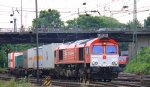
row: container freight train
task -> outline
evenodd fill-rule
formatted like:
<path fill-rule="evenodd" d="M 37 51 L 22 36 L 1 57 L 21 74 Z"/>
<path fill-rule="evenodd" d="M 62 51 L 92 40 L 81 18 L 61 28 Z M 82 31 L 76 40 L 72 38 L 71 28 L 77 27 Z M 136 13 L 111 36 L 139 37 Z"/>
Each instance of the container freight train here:
<path fill-rule="evenodd" d="M 36 76 L 37 62 L 36 48 L 31 48 L 22 52 L 13 52 L 8 54 L 8 66 L 10 70 L 10 73 L 19 76 L 31 75 Z M 54 52 L 55 48 L 59 46 L 62 43 L 54 43 L 50 44 L 41 46 L 38 48 L 39 52 L 39 69 L 41 70 L 41 74 L 45 75 L 49 75 L 50 71 L 54 70 L 55 65 L 54 62 Z"/>
<path fill-rule="evenodd" d="M 112 39 L 111 39 L 107 37 L 104 37 L 100 38 L 95 38 L 91 39 L 79 40 L 78 41 L 65 43 L 58 46 L 58 44 L 54 46 L 52 46 L 52 44 L 39 47 L 39 66 L 41 70 L 41 75 L 50 75 L 56 78 L 72 78 L 77 79 L 81 78 L 88 79 L 95 79 L 102 80 L 106 81 L 106 80 L 110 81 L 118 76 L 119 70 L 119 64 L 118 60 L 119 56 L 119 52 L 118 43 Z M 21 69 L 23 69 L 27 70 L 23 73 L 27 72 L 29 74 L 36 74 L 36 49 L 32 48 L 33 49 L 29 49 L 22 54 L 24 58 L 22 61 L 23 61 L 22 65 L 20 67 Z M 16 64 L 17 67 L 15 68 L 20 68 L 17 64 Z M 15 67 L 11 67 L 14 68 Z"/>

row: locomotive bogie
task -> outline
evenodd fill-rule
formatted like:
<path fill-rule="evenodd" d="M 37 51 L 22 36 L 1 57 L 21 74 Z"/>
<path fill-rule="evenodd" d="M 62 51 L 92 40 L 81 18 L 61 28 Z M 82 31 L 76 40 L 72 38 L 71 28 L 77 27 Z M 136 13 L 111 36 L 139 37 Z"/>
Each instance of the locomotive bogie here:
<path fill-rule="evenodd" d="M 94 79 L 99 80 L 113 80 L 111 79 L 117 78 L 119 71 L 118 73 L 119 69 L 118 67 L 92 67 L 91 69 L 90 67 L 91 73 L 91 77 L 89 78 L 96 80 Z"/>
<path fill-rule="evenodd" d="M 87 75 L 88 77 L 87 73 L 88 75 L 90 73 L 89 68 L 90 70 L 89 64 L 77 63 L 79 64 L 60 64 L 55 66 L 55 69 L 57 74 L 57 78 L 62 79 L 60 78 L 67 79 L 74 79 L 79 80 L 85 78 L 83 79 L 87 78 L 88 79 Z"/>

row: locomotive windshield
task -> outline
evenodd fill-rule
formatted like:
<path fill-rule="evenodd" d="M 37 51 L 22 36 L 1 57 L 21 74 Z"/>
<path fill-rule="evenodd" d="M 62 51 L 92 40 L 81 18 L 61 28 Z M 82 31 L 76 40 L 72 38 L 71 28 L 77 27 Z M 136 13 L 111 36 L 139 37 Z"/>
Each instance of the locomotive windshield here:
<path fill-rule="evenodd" d="M 94 45 L 92 51 L 93 54 L 103 54 L 103 47 L 98 45 Z"/>
<path fill-rule="evenodd" d="M 117 53 L 117 49 L 116 46 L 106 46 L 106 54 L 116 54 Z"/>

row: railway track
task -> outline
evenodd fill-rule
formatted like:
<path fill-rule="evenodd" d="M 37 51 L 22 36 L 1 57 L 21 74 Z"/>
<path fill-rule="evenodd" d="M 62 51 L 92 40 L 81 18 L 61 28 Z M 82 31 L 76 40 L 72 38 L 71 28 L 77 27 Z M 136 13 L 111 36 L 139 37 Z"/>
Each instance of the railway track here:
<path fill-rule="evenodd" d="M 137 85 L 132 83 L 132 84 L 131 86 L 131 83 L 121 84 L 119 83 L 123 83 L 123 81 L 117 82 L 95 82 L 85 83 L 71 82 L 65 82 L 59 81 L 61 82 L 55 81 L 53 81 L 52 85 L 64 86 L 62 87 L 66 86 L 65 87 L 67 86 L 72 87 L 122 87 L 120 86 L 127 87 L 131 87 L 135 86 L 133 87 L 138 87 L 141 85 Z"/>
<path fill-rule="evenodd" d="M 121 86 L 126 87 L 142 87 L 140 86 L 146 87 L 150 86 L 150 75 L 144 75 L 142 76 L 133 74 L 129 74 L 121 73 L 117 79 L 110 81 L 112 82 L 107 82 L 93 81 L 89 81 L 85 83 L 86 82 L 81 82 L 70 80 L 52 80 L 52 85 L 54 86 L 69 87 L 123 87 Z M 16 78 L 13 76 L 11 76 L 7 74 L 0 74 L 0 79 L 2 80 L 6 80 L 15 79 L 17 82 L 17 80 L 21 80 L 23 78 Z M 36 84 L 36 78 L 29 78 L 30 82 Z M 41 79 L 41 84 L 39 85 L 42 85 L 44 81 L 44 79 Z"/>

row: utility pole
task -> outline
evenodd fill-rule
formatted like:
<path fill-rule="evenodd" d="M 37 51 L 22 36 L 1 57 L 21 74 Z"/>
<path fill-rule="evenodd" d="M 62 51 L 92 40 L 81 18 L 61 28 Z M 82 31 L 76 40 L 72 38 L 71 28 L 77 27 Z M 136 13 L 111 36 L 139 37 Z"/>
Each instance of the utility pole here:
<path fill-rule="evenodd" d="M 84 10 L 87 15 L 86 6 L 86 2 L 84 2 L 83 5 L 84 7 L 85 5 Z"/>
<path fill-rule="evenodd" d="M 14 32 L 17 32 L 16 22 L 16 18 L 14 18 Z"/>
<path fill-rule="evenodd" d="M 78 17 L 80 15 L 79 8 L 78 9 Z"/>
<path fill-rule="evenodd" d="M 134 6 L 133 17 L 133 21 L 136 22 L 137 20 L 137 5 L 136 0 L 134 0 Z"/>
<path fill-rule="evenodd" d="M 136 43 L 137 39 L 137 4 L 136 0 L 134 0 L 134 6 L 133 17 L 134 27 L 135 35 L 134 36 L 136 37 L 134 38 Z"/>
<path fill-rule="evenodd" d="M 22 18 L 22 0 L 21 1 L 21 27 L 20 31 L 23 32 L 24 30 L 23 29 Z"/>
<path fill-rule="evenodd" d="M 39 83 L 39 57 L 38 44 L 38 31 L 37 20 L 35 24 L 36 32 L 36 49 L 37 63 L 37 83 Z M 37 4 L 38 6 L 37 0 L 35 0 L 35 4 L 36 12 L 36 21 L 38 18 L 38 8 Z"/>
<path fill-rule="evenodd" d="M 133 32 L 133 47 L 135 47 L 131 49 L 133 50 L 131 51 L 136 50 L 136 51 L 134 51 L 136 56 L 137 53 L 137 49 L 138 51 L 137 44 L 137 4 L 136 0 L 134 0 L 133 14 L 133 21 L 134 25 L 133 29 L 134 27 Z M 132 54 L 134 55 L 133 52 Z M 132 55 L 132 57 L 133 57 L 133 56 Z"/>
<path fill-rule="evenodd" d="M 13 17 L 13 21 L 10 21 L 10 23 L 14 23 L 14 32 L 17 32 L 16 22 L 16 18 L 14 14 L 14 9 L 12 7 L 12 14 L 9 15 L 12 17 Z"/>
<path fill-rule="evenodd" d="M 77 21 L 77 31 L 79 31 L 79 27 L 78 20 Z M 80 15 L 80 9 L 78 7 L 78 18 Z"/>

